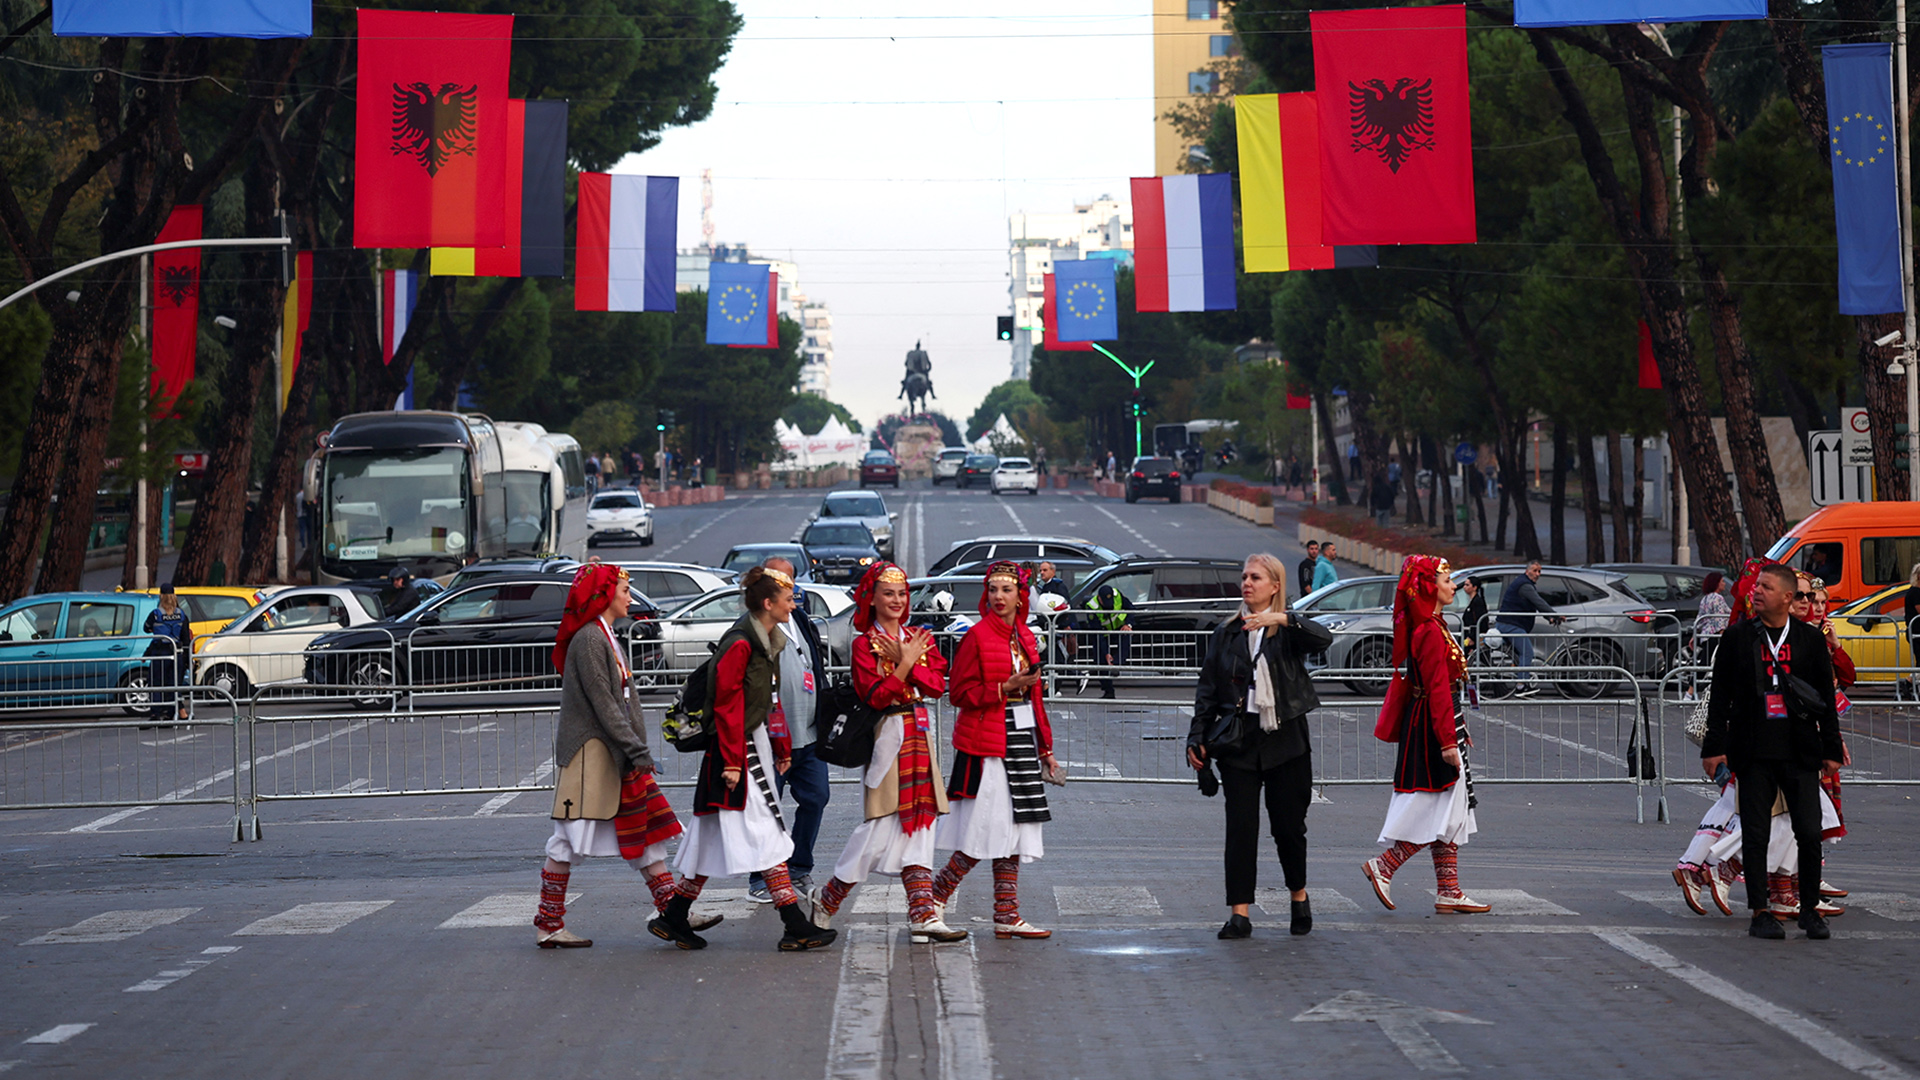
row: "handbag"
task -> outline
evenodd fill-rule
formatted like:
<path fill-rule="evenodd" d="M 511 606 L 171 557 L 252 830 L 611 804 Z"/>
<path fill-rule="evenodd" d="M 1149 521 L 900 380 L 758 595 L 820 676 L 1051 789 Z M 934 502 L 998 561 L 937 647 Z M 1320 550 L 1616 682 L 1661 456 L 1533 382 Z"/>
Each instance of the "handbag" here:
<path fill-rule="evenodd" d="M 814 756 L 830 765 L 851 768 L 865 768 L 871 760 L 875 743 L 875 732 L 881 711 L 872 707 L 856 692 L 850 679 L 843 678 L 835 681 L 820 698 L 816 714 L 816 729 L 820 733 Z"/>
<path fill-rule="evenodd" d="M 1712 691 L 1710 687 L 1700 695 L 1700 699 L 1686 719 L 1683 730 L 1686 739 L 1697 746 L 1703 745 L 1708 719 L 1709 705 Z"/>
<path fill-rule="evenodd" d="M 1216 758 L 1223 753 L 1230 754 L 1240 749 L 1246 741 L 1249 733 L 1248 715 L 1236 710 L 1229 710 L 1215 720 L 1208 730 L 1203 742 L 1209 758 Z"/>
<path fill-rule="evenodd" d="M 673 704 L 667 709 L 661 725 L 663 735 L 676 750 L 683 753 L 703 753 L 713 745 L 712 700 L 713 659 L 710 657 L 692 672 Z"/>
<path fill-rule="evenodd" d="M 619 809 L 622 781 L 609 748 L 603 740 L 594 737 L 587 741 L 561 770 L 556 781 L 552 818 L 559 820 L 583 819 L 608 820 L 616 816 Z"/>

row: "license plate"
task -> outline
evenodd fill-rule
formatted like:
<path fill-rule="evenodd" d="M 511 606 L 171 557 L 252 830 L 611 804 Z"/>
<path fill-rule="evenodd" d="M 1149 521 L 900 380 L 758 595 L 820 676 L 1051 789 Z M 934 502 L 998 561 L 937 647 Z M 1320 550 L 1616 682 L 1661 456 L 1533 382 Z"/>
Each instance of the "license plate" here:
<path fill-rule="evenodd" d="M 340 548 L 339 557 L 344 560 L 368 560 L 377 559 L 379 552 L 378 544 L 369 544 L 367 545 L 351 545 Z"/>

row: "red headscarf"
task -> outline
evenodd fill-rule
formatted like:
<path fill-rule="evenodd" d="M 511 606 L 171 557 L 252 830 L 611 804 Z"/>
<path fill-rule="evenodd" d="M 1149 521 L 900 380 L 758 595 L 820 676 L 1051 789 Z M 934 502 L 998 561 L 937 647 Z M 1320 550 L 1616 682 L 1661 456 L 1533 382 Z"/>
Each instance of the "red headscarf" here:
<path fill-rule="evenodd" d="M 1013 637 L 1014 627 L 1024 626 L 1027 619 L 1030 600 L 1029 586 L 1030 575 L 1021 565 L 1011 561 L 1001 560 L 989 565 L 984 576 L 984 582 L 989 583 L 996 577 L 1011 577 L 1017 582 L 1017 606 L 1011 625 L 1005 621 L 993 610 L 989 596 L 989 590 L 984 584 L 978 607 L 982 625 L 988 625 L 1009 639 Z"/>
<path fill-rule="evenodd" d="M 1771 564 L 1772 560 L 1762 557 L 1753 557 L 1745 560 L 1739 577 L 1731 589 L 1731 620 L 1735 622 L 1754 617 L 1755 613 L 1751 603 L 1751 591 L 1762 569 Z"/>
<path fill-rule="evenodd" d="M 1438 623 L 1444 635 L 1446 626 L 1436 609 L 1439 575 L 1450 572 L 1447 562 L 1435 556 L 1414 555 L 1406 558 L 1395 592 L 1393 619 L 1394 633 L 1392 653 L 1392 662 L 1396 670 L 1408 659 L 1414 631 L 1420 623 L 1430 621 Z M 1450 650 L 1454 677 L 1464 676 L 1464 658 L 1456 647 Z"/>
<path fill-rule="evenodd" d="M 596 563 L 581 567 L 577 573 L 567 599 L 562 620 L 557 632 L 553 661 L 556 672 L 563 672 L 567 649 L 574 635 L 600 616 L 609 607 L 614 590 L 627 588 L 629 576 L 625 569 L 610 564 Z"/>
<path fill-rule="evenodd" d="M 871 565 L 856 587 L 853 597 L 852 621 L 857 632 L 864 634 L 875 624 L 873 605 L 878 586 L 885 577 L 903 584 L 907 582 L 905 574 L 896 564 L 882 560 Z"/>

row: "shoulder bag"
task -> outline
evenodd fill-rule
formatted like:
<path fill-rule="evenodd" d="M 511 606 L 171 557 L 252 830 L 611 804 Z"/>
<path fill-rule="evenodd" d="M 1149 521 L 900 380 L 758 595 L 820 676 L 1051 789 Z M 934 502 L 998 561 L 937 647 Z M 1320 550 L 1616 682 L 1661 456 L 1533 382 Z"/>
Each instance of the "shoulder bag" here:
<path fill-rule="evenodd" d="M 871 760 L 875 742 L 875 731 L 881 712 L 865 702 L 855 690 L 850 678 L 835 679 L 825 694 L 820 695 L 816 715 L 816 729 L 820 733 L 814 756 L 830 765 L 851 768 L 865 768 Z"/>

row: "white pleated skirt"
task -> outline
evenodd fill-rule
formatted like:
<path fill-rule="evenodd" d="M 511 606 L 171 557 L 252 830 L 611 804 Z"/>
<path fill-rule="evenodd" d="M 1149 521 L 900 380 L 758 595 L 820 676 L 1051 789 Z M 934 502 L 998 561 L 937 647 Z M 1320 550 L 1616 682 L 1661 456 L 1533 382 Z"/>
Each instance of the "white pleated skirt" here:
<path fill-rule="evenodd" d="M 1393 792 L 1379 839 L 1382 844 L 1403 841 L 1415 844 L 1428 844 L 1438 841 L 1464 845 L 1477 828 L 1474 812 L 1468 805 L 1466 784 L 1457 782 L 1444 792 Z"/>
<path fill-rule="evenodd" d="M 1784 812 L 1771 816 L 1766 872 L 1798 874 L 1798 840 L 1793 836 L 1790 815 Z M 1731 830 L 1711 845 L 1710 859 L 1716 863 L 1742 854 L 1744 824 L 1736 814 Z M 1839 816 L 1826 791 L 1821 788 L 1818 793 L 1820 803 L 1822 832 L 1839 827 Z M 1737 790 L 1737 779 L 1723 794 L 1723 799 Z"/>
<path fill-rule="evenodd" d="M 898 876 L 906 866 L 932 867 L 935 856 L 935 829 L 930 826 L 910 835 L 901 828 L 898 813 L 864 821 L 855 828 L 834 867 L 833 876 L 843 882 L 858 884 L 871 874 Z"/>
<path fill-rule="evenodd" d="M 784 864 L 792 854 L 793 844 L 749 771 L 740 781 L 747 786 L 744 810 L 721 810 L 711 814 L 693 815 L 685 830 L 674 868 L 683 876 L 728 877 L 763 871 Z M 764 725 L 753 733 L 753 743 L 760 761 L 769 767 L 774 758 Z"/>
<path fill-rule="evenodd" d="M 1723 860 L 1713 854 L 1719 843 L 1731 829 L 1737 837 L 1739 827 L 1736 785 L 1728 784 L 1703 816 L 1694 836 L 1682 857 L 1681 862 L 1702 866 L 1714 865 Z"/>
<path fill-rule="evenodd" d="M 972 858 L 984 860 L 1017 856 L 1025 863 L 1044 857 L 1042 822 L 1016 823 L 1013 818 L 1013 805 L 1004 760 L 999 758 L 984 758 L 977 797 L 969 799 L 952 799 L 950 813 L 939 820 L 935 830 L 935 844 L 940 847 L 957 850 Z"/>
<path fill-rule="evenodd" d="M 577 856 L 600 857 L 620 857 L 620 852 L 614 820 L 573 819 L 553 821 L 553 831 L 545 847 L 545 854 L 557 862 L 572 863 Z M 647 846 L 635 862 L 642 867 L 668 859 L 671 853 L 670 843 L 664 841 Z"/>

